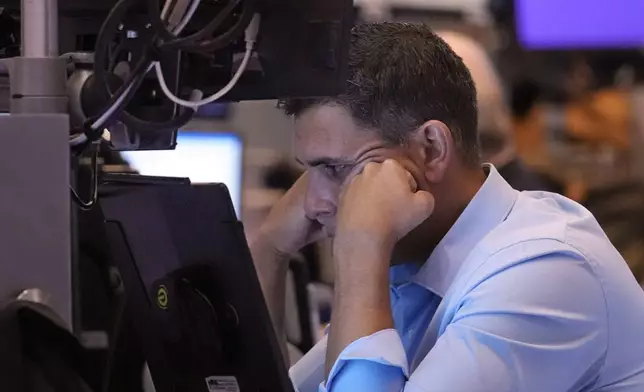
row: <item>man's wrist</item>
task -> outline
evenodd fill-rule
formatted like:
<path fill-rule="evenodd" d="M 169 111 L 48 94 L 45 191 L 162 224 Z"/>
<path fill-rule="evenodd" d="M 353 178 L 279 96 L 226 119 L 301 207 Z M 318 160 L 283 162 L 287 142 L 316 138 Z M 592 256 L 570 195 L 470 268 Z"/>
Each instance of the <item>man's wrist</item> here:
<path fill-rule="evenodd" d="M 395 241 L 386 238 L 386 236 L 362 231 L 364 232 L 359 232 L 345 233 L 339 232 L 334 240 L 333 253 L 335 258 L 344 259 L 359 259 L 367 262 L 378 263 L 384 258 L 388 260 L 393 252 Z"/>
<path fill-rule="evenodd" d="M 291 253 L 279 249 L 275 244 L 272 236 L 267 232 L 260 229 L 250 246 L 252 252 L 254 257 L 260 257 L 263 259 L 272 261 L 280 264 L 288 262 L 292 257 Z"/>
<path fill-rule="evenodd" d="M 359 292 L 368 287 L 387 287 L 389 276 L 389 268 L 391 255 L 390 246 L 382 242 L 362 241 L 358 240 L 354 237 L 348 238 L 340 241 L 347 241 L 342 244 L 334 244 L 334 251 L 333 255 L 334 259 L 336 282 L 337 287 L 344 293 L 351 292 L 355 290 Z M 368 289 L 361 294 L 366 294 L 372 290 Z"/>

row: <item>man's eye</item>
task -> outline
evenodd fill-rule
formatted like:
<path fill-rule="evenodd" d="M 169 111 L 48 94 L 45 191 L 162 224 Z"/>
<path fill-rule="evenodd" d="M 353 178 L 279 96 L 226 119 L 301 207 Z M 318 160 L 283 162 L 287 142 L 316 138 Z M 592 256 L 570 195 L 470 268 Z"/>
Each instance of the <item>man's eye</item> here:
<path fill-rule="evenodd" d="M 331 178 L 336 179 L 341 179 L 345 172 L 347 167 L 346 165 L 327 165 L 322 168 L 326 175 Z"/>

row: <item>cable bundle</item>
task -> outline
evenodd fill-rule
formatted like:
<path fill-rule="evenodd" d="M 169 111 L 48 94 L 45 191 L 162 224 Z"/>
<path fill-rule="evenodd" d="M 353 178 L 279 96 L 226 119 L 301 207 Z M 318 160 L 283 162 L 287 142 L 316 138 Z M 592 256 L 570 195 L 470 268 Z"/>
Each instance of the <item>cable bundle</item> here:
<path fill-rule="evenodd" d="M 147 10 L 154 33 L 151 42 L 146 46 L 143 54 L 130 73 L 126 81 L 114 92 L 108 83 L 114 62 L 108 59 L 110 45 L 129 9 L 140 0 L 119 0 L 109 13 L 98 34 L 95 52 L 93 75 L 97 85 L 110 99 L 99 115 L 87 121 L 85 132 L 72 136 L 69 142 L 73 146 L 85 145 L 100 138 L 109 121 L 118 120 L 130 127 L 141 130 L 155 131 L 180 128 L 189 121 L 198 107 L 218 100 L 233 88 L 245 70 L 252 54 L 259 27 L 259 15 L 255 13 L 255 2 L 251 0 L 229 0 L 218 14 L 205 26 L 200 30 L 187 36 L 181 36 L 182 32 L 196 13 L 202 0 L 166 0 L 162 11 L 158 0 L 146 0 Z M 240 37 L 245 31 L 246 50 L 241 64 L 229 83 L 217 93 L 201 100 L 202 92 L 198 90 L 193 91 L 189 100 L 182 99 L 174 95 L 166 83 L 161 65 L 158 59 L 158 53 L 166 51 L 185 51 L 199 53 L 211 52 L 226 47 Z M 188 109 L 169 121 L 162 123 L 145 121 L 123 110 L 143 81 L 145 76 L 154 69 L 162 91 L 173 102 Z M 231 28 L 214 38 L 212 34 L 233 16 L 241 4 L 241 11 Z M 182 10 L 178 3 L 190 1 L 190 5 Z"/>
<path fill-rule="evenodd" d="M 245 70 L 252 54 L 259 28 L 259 15 L 255 13 L 253 0 L 245 0 L 239 17 L 230 29 L 215 38 L 211 37 L 233 14 L 243 0 L 230 0 L 216 17 L 198 32 L 182 37 L 181 34 L 195 14 L 202 0 L 167 0 L 161 12 L 158 0 L 146 0 L 150 19 L 154 32 L 152 40 L 147 44 L 141 57 L 132 69 L 127 79 L 119 88 L 113 91 L 108 82 L 116 62 L 115 59 L 108 59 L 113 38 L 117 35 L 127 12 L 139 0 L 119 0 L 110 12 L 99 32 L 96 44 L 93 71 L 94 82 L 104 95 L 109 96 L 109 100 L 99 115 L 88 120 L 83 131 L 70 137 L 70 145 L 81 154 L 102 137 L 110 121 L 119 120 L 128 127 L 143 131 L 159 131 L 176 129 L 186 124 L 192 117 L 198 107 L 218 100 L 230 91 L 238 81 Z M 243 31 L 245 35 L 246 49 L 241 64 L 228 84 L 217 93 L 202 100 L 202 92 L 198 90 L 193 91 L 189 100 L 181 99 L 172 93 L 166 83 L 158 56 L 159 51 L 187 51 L 201 53 L 214 51 L 225 47 L 239 38 Z M 128 103 L 142 83 L 145 77 L 154 68 L 161 88 L 165 95 L 175 103 L 188 109 L 172 119 L 162 123 L 143 120 L 124 110 Z M 97 148 L 92 155 L 92 163 L 93 177 L 90 201 L 83 201 L 74 188 L 70 186 L 73 199 L 83 209 L 92 208 L 97 199 L 98 179 Z M 182 12 L 178 6 L 180 1 L 190 1 L 190 5 Z"/>

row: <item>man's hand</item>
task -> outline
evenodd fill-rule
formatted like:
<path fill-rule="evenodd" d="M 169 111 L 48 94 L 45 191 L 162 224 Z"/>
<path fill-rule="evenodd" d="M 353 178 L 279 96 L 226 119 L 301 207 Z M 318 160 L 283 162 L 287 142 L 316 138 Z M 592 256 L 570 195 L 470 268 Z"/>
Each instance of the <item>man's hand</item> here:
<path fill-rule="evenodd" d="M 323 237 L 320 225 L 306 217 L 304 206 L 308 182 L 308 177 L 305 173 L 294 185 L 273 207 L 267 218 L 260 228 L 259 234 L 250 245 L 252 256 L 261 286 L 282 351 L 284 359 L 288 365 L 288 354 L 286 346 L 285 319 L 285 300 L 286 280 L 289 257 L 299 251 L 302 247 Z"/>
<path fill-rule="evenodd" d="M 390 304 L 388 278 L 389 263 L 395 243 L 430 216 L 434 207 L 434 198 L 430 193 L 418 190 L 416 183 L 411 174 L 395 161 L 388 160 L 381 164 L 370 163 L 346 186 L 340 198 L 337 227 L 333 251 L 336 276 L 332 320 L 327 348 L 326 367 L 327 376 L 342 351 L 355 340 L 394 327 Z"/>
<path fill-rule="evenodd" d="M 288 190 L 272 208 L 267 218 L 260 228 L 260 234 L 278 254 L 285 256 L 290 256 L 297 252 L 305 246 L 316 241 L 321 240 L 324 236 L 319 223 L 308 218 L 305 213 L 304 204 L 308 183 L 308 174 L 304 173 L 296 182 L 291 189 Z"/>
<path fill-rule="evenodd" d="M 350 246 L 354 248 L 358 244 L 374 247 L 390 253 L 396 243 L 413 229 L 429 217 L 434 208 L 434 198 L 429 192 L 418 190 L 416 182 L 410 173 L 394 160 L 386 160 L 382 164 L 374 163 L 368 163 L 360 174 L 353 178 L 351 182 L 346 185 L 340 198 L 338 217 L 336 241 L 338 247 Z"/>

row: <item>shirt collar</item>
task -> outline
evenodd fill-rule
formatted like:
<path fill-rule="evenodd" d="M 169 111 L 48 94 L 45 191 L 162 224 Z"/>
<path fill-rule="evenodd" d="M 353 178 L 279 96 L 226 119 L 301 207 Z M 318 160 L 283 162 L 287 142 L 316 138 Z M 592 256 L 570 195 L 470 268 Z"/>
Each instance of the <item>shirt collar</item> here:
<path fill-rule="evenodd" d="M 461 266 L 469 254 L 474 248 L 489 232 L 506 218 L 513 206 L 518 196 L 518 191 L 514 190 L 501 176 L 492 164 L 484 164 L 483 168 L 488 173 L 487 179 L 445 236 L 439 243 L 426 262 L 410 280 L 442 297 L 443 297 L 454 280 Z"/>

